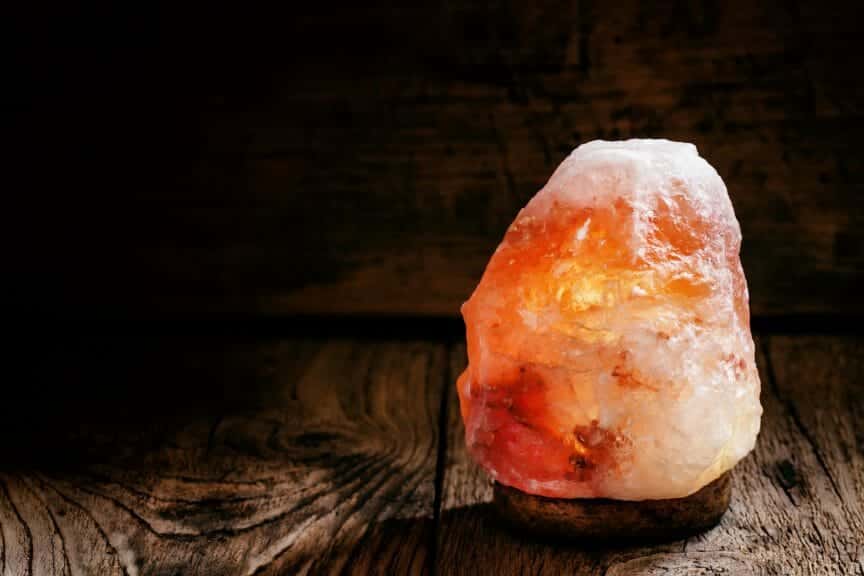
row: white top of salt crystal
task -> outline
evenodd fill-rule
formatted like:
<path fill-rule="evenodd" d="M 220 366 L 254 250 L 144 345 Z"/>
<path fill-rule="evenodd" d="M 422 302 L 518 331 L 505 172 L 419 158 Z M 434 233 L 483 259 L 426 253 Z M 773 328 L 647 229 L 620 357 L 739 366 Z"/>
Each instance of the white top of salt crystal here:
<path fill-rule="evenodd" d="M 611 149 L 630 150 L 647 150 L 655 153 L 660 151 L 671 154 L 690 154 L 698 156 L 698 151 L 695 145 L 691 143 L 673 141 L 666 139 L 645 139 L 635 138 L 632 139 L 616 141 L 596 140 L 585 143 L 573 150 L 572 154 L 585 153 L 595 150 L 607 150 Z"/>
<path fill-rule="evenodd" d="M 723 221 L 736 230 L 740 230 L 725 185 L 716 171 L 699 153 L 695 145 L 663 139 L 631 139 L 620 141 L 596 140 L 580 145 L 560 164 L 544 188 L 532 201 L 528 213 L 541 216 L 551 208 L 554 201 L 577 207 L 603 205 L 613 198 L 624 198 L 631 202 L 638 213 L 648 214 L 657 204 L 682 195 L 686 197 L 689 204 L 709 219 Z"/>

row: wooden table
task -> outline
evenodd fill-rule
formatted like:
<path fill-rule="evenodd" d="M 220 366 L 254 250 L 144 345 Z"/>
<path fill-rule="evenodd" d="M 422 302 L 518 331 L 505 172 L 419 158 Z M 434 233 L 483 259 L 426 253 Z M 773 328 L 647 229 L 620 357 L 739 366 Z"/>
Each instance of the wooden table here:
<path fill-rule="evenodd" d="M 429 339 L 273 338 L 240 342 L 223 355 L 250 369 L 233 371 L 224 393 L 232 405 L 220 412 L 198 417 L 192 410 L 175 425 L 123 436 L 83 435 L 88 447 L 105 447 L 87 466 L 4 465 L 0 474 L 0 574 L 293 574 L 297 573 L 586 574 L 864 574 L 864 339 L 854 335 L 764 333 L 759 335 L 757 357 L 762 379 L 763 427 L 755 451 L 735 468 L 732 506 L 717 528 L 701 536 L 657 546 L 609 549 L 592 546 L 546 544 L 506 530 L 490 515 L 491 485 L 466 454 L 453 380 L 465 365 L 464 343 L 457 336 Z"/>

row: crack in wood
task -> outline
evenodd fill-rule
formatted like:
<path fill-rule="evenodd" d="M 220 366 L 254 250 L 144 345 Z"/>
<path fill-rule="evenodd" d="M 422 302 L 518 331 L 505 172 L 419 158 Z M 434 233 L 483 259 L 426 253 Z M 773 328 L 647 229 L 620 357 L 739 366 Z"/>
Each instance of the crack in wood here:
<path fill-rule="evenodd" d="M 6 544 L 4 532 L 4 526 L 2 521 L 2 517 L 0 517 L 0 573 L 4 576 L 6 575 L 6 560 L 5 556 L 6 552 Z"/>
<path fill-rule="evenodd" d="M 48 504 L 30 484 L 24 475 L 18 475 L 19 483 L 25 487 L 44 508 L 48 516 L 54 531 L 60 540 L 64 564 L 61 574 L 66 574 L 71 573 L 71 569 L 68 551 L 66 545 L 66 540 L 56 520 L 56 517 Z M 52 569 L 53 567 L 54 556 L 52 553 Z M 52 570 L 53 574 L 57 572 Z"/>
<path fill-rule="evenodd" d="M 434 486 L 433 513 L 433 526 L 431 538 L 429 561 L 429 573 L 433 575 L 438 573 L 437 559 L 438 553 L 438 536 L 441 525 L 441 511 L 443 496 L 448 439 L 448 426 L 450 387 L 455 385 L 454 375 L 452 371 L 452 363 L 450 359 L 453 353 L 453 342 L 448 342 L 445 350 L 447 359 L 443 372 L 443 380 L 440 393 L 438 427 L 438 435 Z"/>
<path fill-rule="evenodd" d="M 125 564 L 122 560 L 120 551 L 114 545 L 106 532 L 90 511 L 84 506 L 64 494 L 46 479 L 42 478 L 40 474 L 32 476 L 43 486 L 49 488 L 54 492 L 63 500 L 69 504 L 80 510 L 82 514 L 90 520 L 98 533 L 104 541 L 108 550 L 110 550 L 115 561 L 125 576 L 131 576 Z"/>
<path fill-rule="evenodd" d="M 821 453 L 812 435 L 801 419 L 797 407 L 780 392 L 776 377 L 770 350 L 770 336 L 766 336 L 763 352 L 766 358 L 766 370 L 771 390 L 780 401 L 787 411 L 801 434 L 810 447 L 820 466 L 824 472 L 836 496 L 842 501 L 843 497 L 836 482 Z M 787 487 L 781 484 L 784 491 L 788 492 Z M 790 500 L 794 501 L 790 496 Z"/>
<path fill-rule="evenodd" d="M 34 553 L 32 532 L 17 508 L 12 498 L 7 482 L 4 478 L 0 477 L 0 488 L 13 513 L 24 531 L 27 541 L 27 550 L 26 554 L 27 562 L 26 574 L 33 574 L 33 559 Z"/>

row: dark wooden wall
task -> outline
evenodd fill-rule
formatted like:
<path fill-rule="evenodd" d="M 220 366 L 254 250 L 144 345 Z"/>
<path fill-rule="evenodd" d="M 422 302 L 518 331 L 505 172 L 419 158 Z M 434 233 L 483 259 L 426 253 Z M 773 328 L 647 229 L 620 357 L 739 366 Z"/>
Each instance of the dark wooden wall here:
<path fill-rule="evenodd" d="M 462 0 L 401 6 L 382 3 L 293 7 L 285 13 L 171 7 L 140 14 L 66 8 L 19 46 L 24 76 L 18 119 L 27 210 L 16 222 L 15 288 L 31 314 L 161 318 L 330 314 L 456 316 L 509 222 L 572 148 L 593 138 L 660 137 L 692 141 L 725 178 L 744 232 L 743 256 L 755 316 L 864 314 L 864 177 L 862 173 L 862 82 L 858 54 L 860 10 L 854 5 L 801 1 L 602 2 L 594 0 L 484 3 Z"/>

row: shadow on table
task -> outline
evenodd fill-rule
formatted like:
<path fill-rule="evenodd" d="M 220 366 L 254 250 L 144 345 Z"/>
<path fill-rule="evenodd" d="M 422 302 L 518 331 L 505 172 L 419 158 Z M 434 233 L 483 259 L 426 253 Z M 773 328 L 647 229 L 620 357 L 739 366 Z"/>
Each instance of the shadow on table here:
<path fill-rule="evenodd" d="M 509 525 L 498 517 L 491 502 L 484 502 L 444 511 L 441 517 L 441 526 L 438 538 L 437 562 L 440 574 L 475 574 L 477 566 L 483 566 L 484 573 L 505 574 L 599 574 L 610 575 L 667 573 L 712 574 L 725 570 L 731 573 L 762 573 L 761 569 L 746 558 L 735 554 L 698 551 L 686 552 L 686 540 L 679 540 L 665 543 L 645 544 L 624 541 L 610 542 L 587 541 L 576 542 L 539 536 Z"/>
<path fill-rule="evenodd" d="M 194 422 L 214 420 L 232 408 L 243 408 L 246 396 L 254 393 L 258 366 L 246 361 L 255 346 L 253 342 L 217 335 L 163 335 L 125 331 L 121 333 L 61 334 L 49 341 L 28 347 L 24 356 L 15 360 L 27 368 L 6 374 L 0 406 L 0 467 L 7 469 L 34 466 L 51 469 L 74 469 L 94 461 L 101 461 L 123 451 L 148 451 Z"/>

